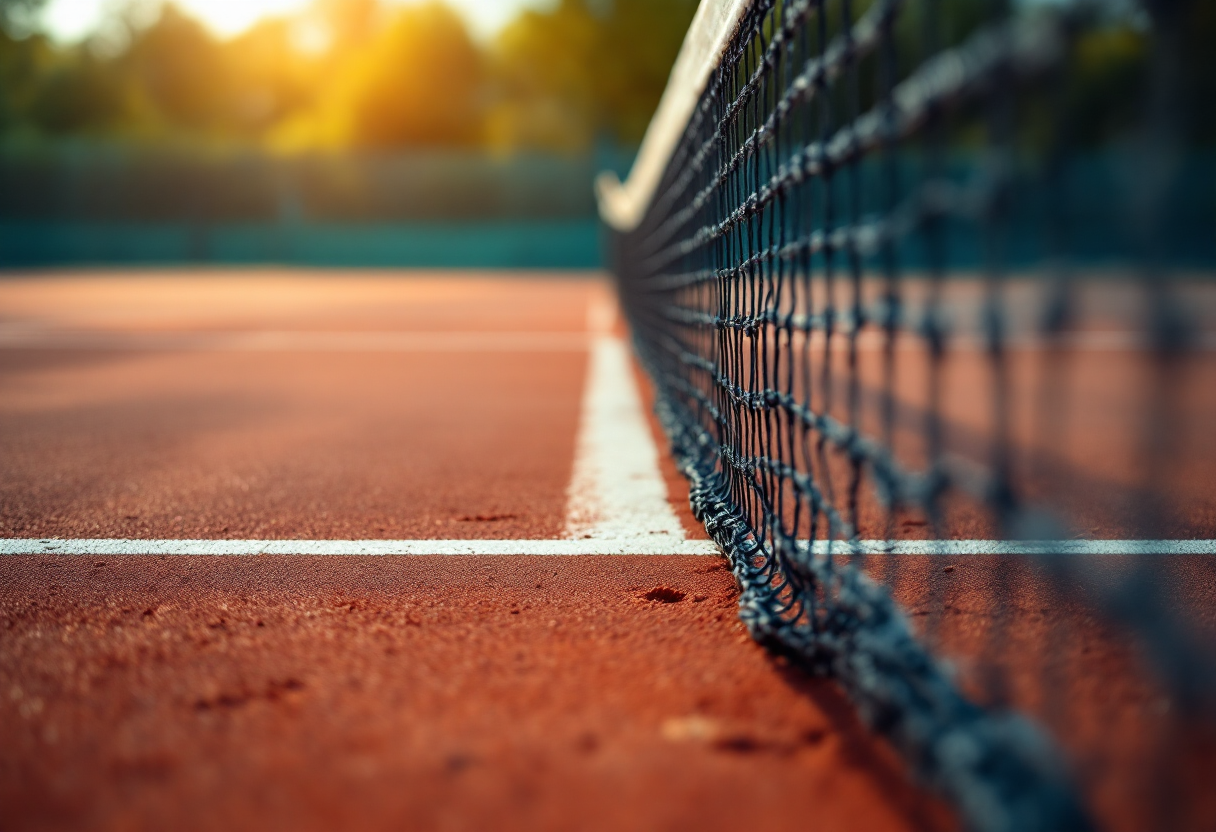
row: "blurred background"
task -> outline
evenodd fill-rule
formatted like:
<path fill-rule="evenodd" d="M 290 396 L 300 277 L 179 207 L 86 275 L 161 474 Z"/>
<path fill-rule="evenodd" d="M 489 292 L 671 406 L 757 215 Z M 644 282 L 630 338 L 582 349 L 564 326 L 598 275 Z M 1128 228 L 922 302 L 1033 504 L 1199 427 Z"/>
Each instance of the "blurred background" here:
<path fill-rule="evenodd" d="M 81 263 L 284 263 L 326 265 L 593 267 L 601 262 L 591 183 L 598 169 L 627 172 L 696 7 L 696 0 L 474 0 L 406 3 L 389 0 L 191 0 L 177 4 L 118 0 L 0 0 L 0 262 L 9 267 Z"/>
<path fill-rule="evenodd" d="M 697 4 L 693 0 L 184 0 L 0 0 L 0 268 L 80 264 L 194 263 L 555 268 L 596 267 L 602 260 L 591 182 L 599 169 L 627 172 Z M 1121 255 L 1128 239 L 1112 216 L 1121 189 L 1103 155 L 1136 151 L 1110 139 L 1137 116 L 1135 86 L 1144 75 L 1145 25 L 1136 3 L 1111 1 L 1108 22 L 1086 33 L 1066 91 L 1077 153 L 1070 172 L 1078 247 L 1097 260 Z M 1185 263 L 1211 263 L 1216 255 L 1216 55 L 1206 34 L 1216 31 L 1216 3 L 1198 3 L 1187 43 L 1180 100 L 1186 131 L 1170 248 Z M 962 27 L 945 35 L 957 41 L 984 4 L 979 0 L 941 0 Z M 963 177 L 977 164 L 964 152 L 955 159 Z M 919 34 L 913 15 L 905 15 L 909 45 Z M 958 251 L 976 248 L 960 232 Z"/>

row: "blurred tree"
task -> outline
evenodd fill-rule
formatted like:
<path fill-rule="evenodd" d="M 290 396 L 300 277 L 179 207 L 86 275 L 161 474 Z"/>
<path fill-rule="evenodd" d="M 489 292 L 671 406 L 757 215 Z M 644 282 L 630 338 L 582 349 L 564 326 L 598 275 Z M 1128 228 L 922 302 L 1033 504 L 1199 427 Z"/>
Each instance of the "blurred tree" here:
<path fill-rule="evenodd" d="M 225 109 L 231 129 L 247 139 L 256 139 L 282 120 L 310 105 L 315 95 L 316 79 L 321 74 L 324 56 L 300 45 L 299 23 L 284 19 L 270 19 L 261 22 L 223 47 L 224 72 L 232 79 L 230 98 Z"/>
<path fill-rule="evenodd" d="M 23 23 L 31 19 L 33 11 L 41 4 L 41 0 L 0 0 L 0 131 L 10 130 L 24 123 L 29 103 L 36 93 L 41 70 L 53 60 L 53 50 L 44 36 L 22 36 Z"/>
<path fill-rule="evenodd" d="M 378 0 L 317 0 L 309 13 L 311 18 L 319 22 L 325 32 L 329 54 L 336 56 L 343 56 L 354 50 L 364 46 L 373 38 L 385 16 L 385 11 Z"/>
<path fill-rule="evenodd" d="M 138 120 L 122 78 L 107 62 L 97 57 L 86 44 L 59 52 L 43 71 L 36 91 L 31 97 L 26 112 L 29 122 L 45 133 L 56 134 L 97 133 L 128 128 Z"/>
<path fill-rule="evenodd" d="M 497 37 L 491 52 L 496 96 L 487 127 L 489 143 L 504 150 L 526 145 L 565 150 L 585 148 L 600 135 L 625 145 L 639 142 L 665 86 L 669 72 L 697 5 L 696 0 L 563 0 L 550 11 L 525 11 Z"/>
<path fill-rule="evenodd" d="M 598 24 L 583 2 L 561 2 L 551 11 L 526 10 L 501 32 L 493 47 L 494 104 L 487 121 L 487 141 L 496 148 L 510 150 L 522 146 L 536 146 L 558 150 L 573 150 L 587 147 L 594 137 L 596 110 L 592 58 L 597 50 Z"/>
<path fill-rule="evenodd" d="M 599 50 L 595 56 L 595 87 L 600 110 L 604 119 L 599 129 L 618 142 L 630 145 L 639 142 L 666 86 L 671 69 L 698 4 L 695 0 L 616 0 L 609 5 L 611 11 L 604 18 Z"/>
<path fill-rule="evenodd" d="M 401 146 L 466 146 L 479 143 L 485 74 L 481 56 L 460 17 L 448 7 L 436 1 L 402 8 L 365 48 L 356 52 L 323 96 L 322 111 L 340 143 L 364 148 L 387 148 Z"/>
<path fill-rule="evenodd" d="M 115 62 L 115 67 L 135 89 L 135 95 L 144 97 L 166 130 L 183 130 L 205 135 L 223 130 L 230 125 L 237 108 L 232 105 L 235 81 L 224 59 L 223 48 L 201 24 L 169 3 L 162 8 L 159 16 L 149 28 L 134 32 L 129 46 Z"/>
<path fill-rule="evenodd" d="M 12 34 L 14 29 L 24 29 L 32 25 L 35 14 L 44 4 L 46 0 L 0 0 L 0 26 Z"/>
<path fill-rule="evenodd" d="M 473 43 L 460 16 L 437 0 L 403 6 L 378 0 L 318 0 L 301 14 L 263 21 L 238 37 L 223 42 L 172 4 L 148 14 L 122 13 L 124 33 L 103 42 L 59 46 L 27 28 L 42 0 L 0 0 L 0 132 L 50 135 L 102 133 L 148 141 L 261 143 L 289 149 L 448 146 L 581 152 L 600 141 L 629 146 L 639 142 L 662 92 L 698 0 L 559 0 L 549 8 L 524 11 L 488 45 Z M 1062 79 L 1077 142 L 1093 146 L 1124 131 L 1141 116 L 1136 89 L 1146 76 L 1152 36 L 1152 19 L 1136 10 L 1141 0 L 1111 0 L 1079 34 L 1074 59 Z M 1210 147 L 1216 138 L 1216 1 L 1190 0 L 1182 6 L 1179 96 L 1188 139 Z M 896 24 L 896 49 L 901 77 L 914 70 L 932 50 L 960 42 L 988 18 L 992 0 L 936 0 L 936 4 L 908 3 Z M 860 63 L 861 107 L 874 106 L 878 61 L 873 55 Z M 827 3 L 825 25 L 828 38 L 841 30 L 843 3 Z M 1052 116 L 1043 108 L 1024 119 L 1041 134 L 1051 134 Z M 843 96 L 832 96 L 837 123 L 849 113 Z M 1046 6 L 1024 0 L 1013 7 L 1033 14 Z M 953 137 L 961 143 L 983 140 L 978 130 Z M 874 0 L 856 0 L 855 18 Z"/>
<path fill-rule="evenodd" d="M 43 37 L 15 38 L 5 28 L 0 28 L 0 130 L 11 130 L 22 124 L 26 117 L 31 99 L 36 95 L 41 79 L 43 68 L 53 60 L 53 51 Z"/>

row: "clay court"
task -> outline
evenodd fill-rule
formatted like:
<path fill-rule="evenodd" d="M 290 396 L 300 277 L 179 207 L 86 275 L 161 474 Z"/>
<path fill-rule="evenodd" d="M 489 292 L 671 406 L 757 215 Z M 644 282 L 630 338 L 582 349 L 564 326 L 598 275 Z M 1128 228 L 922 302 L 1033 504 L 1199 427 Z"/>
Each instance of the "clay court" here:
<path fill-rule="evenodd" d="M 34 830 L 897 830 L 989 832 L 1210 832 L 1216 828 L 1216 123 L 1216 5 L 1198 0 L 560 0 L 176 0 L 0 0 L 0 832 Z"/>
<path fill-rule="evenodd" d="M 3 796 L 8 828 L 222 828 L 231 826 L 409 828 L 730 828 L 759 818 L 777 828 L 798 828 L 807 813 L 874 828 L 948 827 L 948 814 L 913 788 L 893 754 L 865 732 L 834 685 L 804 677 L 754 644 L 737 620 L 734 581 L 714 556 L 506 556 L 334 557 L 15 556 L 3 558 Z M 600 276 L 260 274 L 38 276 L 3 284 L 4 538 L 450 540 L 557 541 L 567 536 L 567 513 L 590 345 L 589 313 L 611 297 Z M 663 471 L 681 537 L 701 538 L 669 461 Z M 764 770 L 761 788 L 737 788 Z"/>
<path fill-rule="evenodd" d="M 952 829 L 952 813 L 921 789 L 885 742 L 866 730 L 835 682 L 810 676 L 753 641 L 737 618 L 738 592 L 728 567 L 688 509 L 688 486 L 675 470 L 649 406 L 653 391 L 635 365 L 613 373 L 604 345 L 624 343 L 607 279 L 599 275 L 263 272 L 15 274 L 0 284 L 0 459 L 0 523 L 10 551 L 24 539 L 44 554 L 11 554 L 0 561 L 0 607 L 3 611 L 0 785 L 6 828 L 511 828 L 802 829 L 810 816 L 825 828 Z M 872 563 L 911 610 L 945 600 L 935 636 L 959 658 L 985 651 L 1002 576 L 1020 588 L 1006 642 L 1019 702 L 1042 706 L 1041 678 L 1016 671 L 1065 628 L 1073 673 L 1108 680 L 1068 731 L 1117 761 L 1144 752 L 1145 733 L 1103 731 L 1111 714 L 1142 710 L 1153 691 L 1133 670 L 1125 646 L 1024 574 L 1016 558 L 945 556 Z M 1210 459 L 1198 460 L 1188 492 L 1187 536 L 1215 538 Z M 1196 609 L 1214 608 L 1205 559 L 1170 562 Z M 1108 488 L 1119 486 L 1118 458 L 1079 471 Z M 1112 786 L 1097 802 L 1111 813 L 1137 802 Z M 1210 413 L 1213 385 L 1191 385 L 1203 399 L 1187 413 Z M 617 409 L 605 431 L 596 385 Z M 1212 376 L 1210 351 L 1190 372 Z M 633 476 L 623 502 L 613 481 Z"/>

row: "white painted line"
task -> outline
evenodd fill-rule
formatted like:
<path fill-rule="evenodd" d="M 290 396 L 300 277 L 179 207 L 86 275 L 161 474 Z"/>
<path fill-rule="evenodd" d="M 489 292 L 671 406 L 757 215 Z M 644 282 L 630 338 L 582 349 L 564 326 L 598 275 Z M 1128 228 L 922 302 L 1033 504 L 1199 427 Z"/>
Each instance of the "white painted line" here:
<path fill-rule="evenodd" d="M 76 556 L 131 555 L 263 555 L 374 556 L 472 555 L 485 556 L 592 556 L 615 555 L 717 556 L 721 553 L 714 542 L 702 540 L 671 541 L 658 534 L 652 543 L 636 538 L 621 540 L 188 540 L 159 539 L 0 539 L 0 555 L 53 555 Z M 1081 540 L 1031 541 L 957 540 L 898 541 L 866 540 L 852 546 L 839 540 L 831 545 L 836 554 L 951 555 L 1029 555 L 1054 553 L 1080 556 L 1109 555 L 1216 555 L 1216 540 Z M 827 554 L 827 541 L 816 541 L 815 554 Z"/>
<path fill-rule="evenodd" d="M 589 356 L 588 375 L 583 400 L 572 481 L 568 490 L 567 538 L 578 540 L 639 542 L 647 546 L 664 540 L 666 545 L 677 545 L 685 540 L 684 531 L 668 499 L 667 489 L 659 469 L 659 455 L 645 418 L 631 366 L 629 349 L 624 340 L 611 334 L 614 312 L 594 304 L 589 311 L 589 324 L 594 334 Z"/>
<path fill-rule="evenodd" d="M 211 540 L 69 539 L 0 539 L 0 555 L 116 556 L 121 555 L 204 555 L 219 556 L 242 555 L 380 556 L 468 555 L 491 556 L 585 556 L 630 555 L 707 556 L 720 554 L 718 548 L 710 541 L 673 541 L 657 535 L 653 543 L 635 538 L 627 540 Z"/>
<path fill-rule="evenodd" d="M 592 341 L 587 334 L 580 332 L 476 332 L 448 331 L 442 332 L 352 331 L 144 332 L 112 332 L 56 330 L 0 325 L 0 349 L 55 349 L 149 351 L 281 352 L 290 351 L 325 352 L 569 352 L 586 350 Z"/>

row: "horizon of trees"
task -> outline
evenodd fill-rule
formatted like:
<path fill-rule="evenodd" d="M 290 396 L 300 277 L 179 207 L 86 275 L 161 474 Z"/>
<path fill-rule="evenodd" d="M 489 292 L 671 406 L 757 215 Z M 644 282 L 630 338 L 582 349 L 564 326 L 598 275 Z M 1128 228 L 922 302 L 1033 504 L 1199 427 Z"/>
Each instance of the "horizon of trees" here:
<path fill-rule="evenodd" d="M 39 0 L 0 0 L 0 136 L 36 142 L 65 137 L 196 147 L 255 146 L 281 151 L 419 148 L 474 148 L 505 152 L 527 149 L 579 153 L 602 141 L 625 147 L 638 144 L 657 102 L 697 4 L 696 0 L 563 0 L 549 11 L 525 10 L 488 43 L 475 42 L 461 17 L 439 0 L 401 6 L 376 0 L 318 0 L 302 14 L 265 19 L 239 36 L 223 40 L 170 2 L 149 14 L 119 13 L 101 33 L 79 44 L 59 45 L 40 32 L 15 34 Z"/>
<path fill-rule="evenodd" d="M 28 27 L 41 0 L 0 0 L 0 146 L 42 146 L 63 138 L 83 138 L 134 145 L 200 148 L 253 147 L 283 152 L 457 148 L 505 153 L 523 150 L 580 153 L 600 144 L 631 148 L 641 140 L 698 3 L 694 0 L 561 0 L 549 10 L 525 10 L 486 44 L 472 39 L 462 18 L 440 0 L 403 5 L 387 0 L 317 0 L 300 14 L 267 18 L 239 36 L 223 40 L 170 2 L 129 0 L 97 35 L 79 44 L 63 45 Z M 1139 89 L 1147 75 L 1148 42 L 1144 25 L 1126 11 L 1083 33 L 1064 80 L 1075 140 L 1092 146 L 1110 140 L 1140 116 Z M 1189 140 L 1205 146 L 1216 141 L 1216 50 L 1216 2 L 1197 0 L 1189 5 L 1182 35 L 1178 102 Z M 986 0 L 937 0 L 938 13 L 952 25 L 948 40 L 958 40 L 982 19 Z M 901 62 L 921 60 L 919 5 L 913 5 L 895 28 Z M 829 29 L 840 23 L 829 13 Z"/>

